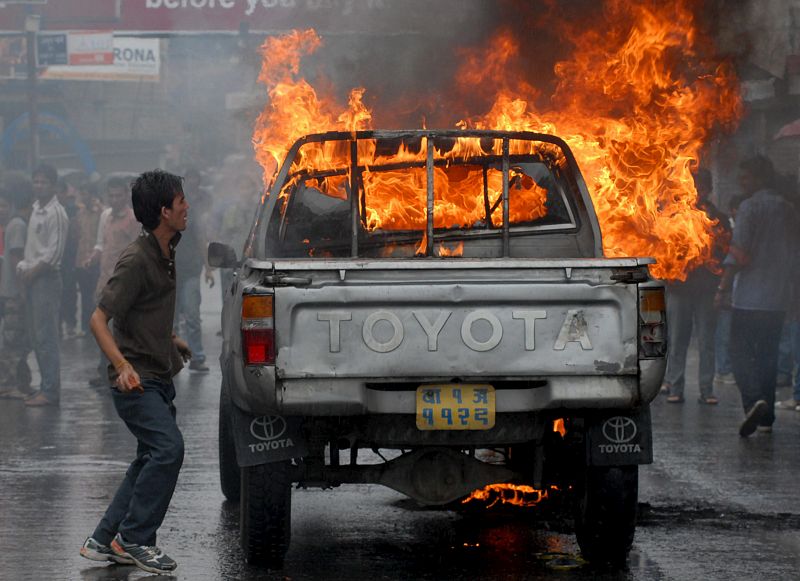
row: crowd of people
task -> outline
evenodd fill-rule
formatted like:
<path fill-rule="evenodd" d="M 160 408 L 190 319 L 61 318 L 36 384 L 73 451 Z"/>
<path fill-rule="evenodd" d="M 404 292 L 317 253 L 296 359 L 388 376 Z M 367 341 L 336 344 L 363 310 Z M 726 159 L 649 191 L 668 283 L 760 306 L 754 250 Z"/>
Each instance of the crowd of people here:
<path fill-rule="evenodd" d="M 85 337 L 90 331 L 89 321 L 100 293 L 111 277 L 120 254 L 142 234 L 142 225 L 136 220 L 131 203 L 131 177 L 111 176 L 104 178 L 77 173 L 61 178 L 52 166 L 44 164 L 35 169 L 28 180 L 5 181 L 0 188 L 0 355 L 0 398 L 24 400 L 26 407 L 59 406 L 61 387 L 61 342 Z M 201 330 L 201 283 L 214 287 L 217 276 L 206 262 L 206 245 L 211 238 L 222 241 L 241 251 L 252 217 L 252 202 L 259 193 L 258 181 L 247 174 L 229 170 L 227 179 L 215 184 L 214 195 L 204 185 L 203 175 L 196 168 L 186 168 L 182 173 L 182 185 L 191 207 L 191 216 L 176 260 L 177 290 L 174 329 L 185 337 L 193 355 L 188 367 L 191 372 L 204 373 L 208 371 Z M 92 387 L 108 387 L 107 359 L 98 352 L 97 374 L 87 380 Z M 41 380 L 38 389 L 34 389 L 28 360 L 31 351 L 35 356 Z M 222 272 L 223 289 L 231 274 Z"/>
<path fill-rule="evenodd" d="M 778 175 L 768 157 L 758 156 L 744 160 L 739 167 L 738 180 L 741 191 L 730 200 L 731 216 L 723 215 L 710 200 L 713 189 L 711 174 L 703 169 L 695 174 L 698 204 L 717 228 L 714 260 L 690 273 L 685 281 L 670 283 L 667 288 L 667 322 L 669 337 L 668 362 L 662 389 L 668 403 L 683 404 L 687 353 L 692 336 L 696 337 L 698 356 L 698 402 L 712 406 L 720 402 L 714 393 L 714 384 L 736 384 L 740 392 L 744 416 L 739 428 L 740 436 L 747 437 L 757 431 L 767 433 L 772 432 L 776 410 L 800 411 L 800 308 L 800 199 L 797 180 Z M 776 402 L 778 383 L 793 386 L 792 397 Z"/>

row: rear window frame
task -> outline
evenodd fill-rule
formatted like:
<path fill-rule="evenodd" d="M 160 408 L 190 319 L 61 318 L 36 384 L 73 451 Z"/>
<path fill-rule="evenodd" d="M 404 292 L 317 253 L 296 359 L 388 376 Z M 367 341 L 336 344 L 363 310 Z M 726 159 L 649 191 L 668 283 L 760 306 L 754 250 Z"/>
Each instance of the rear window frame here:
<path fill-rule="evenodd" d="M 451 139 L 461 137 L 535 141 L 556 146 L 562 158 L 560 163 L 551 163 L 548 167 L 552 174 L 559 195 L 565 206 L 570 222 L 562 224 L 511 224 L 507 229 L 509 238 L 561 234 L 575 234 L 582 228 L 588 194 L 570 150 L 563 140 L 554 136 L 527 132 L 471 131 L 422 131 L 404 132 L 368 131 L 353 133 L 338 132 L 306 136 L 295 143 L 274 178 L 253 232 L 260 240 L 252 240 L 253 244 L 264 244 L 265 257 L 279 257 L 297 259 L 318 259 L 333 255 L 317 256 L 279 250 L 276 246 L 286 240 L 287 221 L 281 207 L 284 203 L 281 193 L 287 184 L 294 180 L 349 175 L 350 167 L 344 167 L 333 170 L 290 172 L 299 149 L 307 144 L 335 140 L 350 141 L 352 151 L 357 141 L 371 139 L 433 139 L 435 145 L 439 139 Z M 418 244 L 427 232 L 418 230 L 367 230 L 364 226 L 363 186 L 359 183 L 359 229 L 356 245 L 358 249 L 371 249 L 372 252 L 345 252 L 352 237 L 352 228 L 348 229 L 347 236 L 329 244 L 315 239 L 313 248 L 322 252 L 333 249 L 337 251 L 334 257 L 371 258 L 383 258 L 373 254 L 376 247 L 392 244 Z M 496 238 L 503 235 L 504 226 L 488 227 L 478 228 L 434 228 L 433 244 Z M 458 163 L 475 165 L 474 160 L 481 159 L 484 165 L 500 168 L 501 155 L 491 153 L 470 158 L 461 158 Z M 545 163 L 543 158 L 533 159 L 533 154 L 508 154 L 509 169 L 521 163 Z M 263 235 L 255 234 L 263 217 L 267 218 Z M 384 166 L 370 165 L 371 172 L 399 165 L 388 164 Z M 427 168 L 424 163 L 417 161 L 406 165 Z M 285 203 L 292 204 L 295 196 L 293 191 Z M 450 163 L 436 158 L 434 165 Z M 436 255 L 425 253 L 416 255 L 422 257 Z M 509 199 L 514 195 L 509 185 Z M 358 166 L 359 176 L 364 166 Z M 372 242 L 379 237 L 380 242 Z"/>

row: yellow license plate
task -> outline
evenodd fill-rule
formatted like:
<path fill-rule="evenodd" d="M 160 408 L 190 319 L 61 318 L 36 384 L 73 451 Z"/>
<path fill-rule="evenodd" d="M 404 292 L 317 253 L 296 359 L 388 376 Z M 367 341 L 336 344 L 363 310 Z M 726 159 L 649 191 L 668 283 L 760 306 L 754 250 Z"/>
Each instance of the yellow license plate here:
<path fill-rule="evenodd" d="M 416 394 L 416 425 L 419 430 L 488 430 L 495 426 L 495 389 L 489 385 L 469 385 L 451 384 L 449 385 L 428 385 L 418 387 Z"/>

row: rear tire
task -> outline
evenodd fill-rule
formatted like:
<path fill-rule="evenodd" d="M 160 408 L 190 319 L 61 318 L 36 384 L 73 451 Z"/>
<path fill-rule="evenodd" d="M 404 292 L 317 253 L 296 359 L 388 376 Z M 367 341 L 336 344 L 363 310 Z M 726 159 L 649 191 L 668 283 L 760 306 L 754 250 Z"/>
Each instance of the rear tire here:
<path fill-rule="evenodd" d="M 579 494 L 576 510 L 576 537 L 584 558 L 593 563 L 620 566 L 624 565 L 633 542 L 635 530 L 638 495 L 638 466 L 587 467 Z"/>
<path fill-rule="evenodd" d="M 282 567 L 284 557 L 289 547 L 291 532 L 291 461 L 285 461 L 243 468 L 241 472 L 242 476 L 240 522 L 241 544 L 246 560 L 249 564 L 274 568 Z"/>
<path fill-rule="evenodd" d="M 237 460 L 232 424 L 232 404 L 229 394 L 223 385 L 220 395 L 218 445 L 220 480 L 222 493 L 228 501 L 239 502 L 241 490 L 241 475 Z"/>

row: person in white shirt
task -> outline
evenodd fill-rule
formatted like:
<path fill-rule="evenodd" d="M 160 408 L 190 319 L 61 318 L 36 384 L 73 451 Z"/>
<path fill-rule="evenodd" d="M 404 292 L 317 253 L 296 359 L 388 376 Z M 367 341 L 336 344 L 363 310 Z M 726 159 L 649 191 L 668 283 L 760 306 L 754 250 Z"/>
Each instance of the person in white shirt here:
<path fill-rule="evenodd" d="M 69 221 L 66 213 L 56 196 L 57 172 L 51 165 L 41 165 L 32 173 L 32 186 L 35 200 L 29 222 L 23 260 L 17 266 L 17 273 L 26 293 L 26 311 L 29 330 L 41 377 L 40 391 L 24 401 L 27 406 L 59 405 L 60 396 L 60 361 L 59 330 L 62 284 L 60 266 L 66 244 Z"/>

